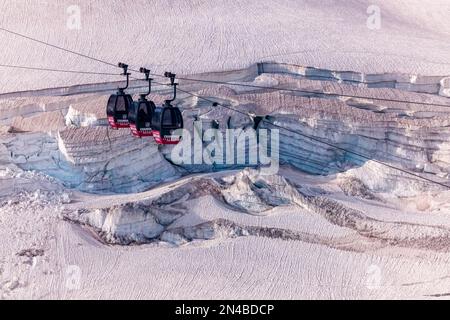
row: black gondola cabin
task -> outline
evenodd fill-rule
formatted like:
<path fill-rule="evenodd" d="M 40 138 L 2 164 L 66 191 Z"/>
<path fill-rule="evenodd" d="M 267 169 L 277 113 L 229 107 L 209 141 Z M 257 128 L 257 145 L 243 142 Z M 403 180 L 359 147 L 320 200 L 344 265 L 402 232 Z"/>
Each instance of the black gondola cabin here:
<path fill-rule="evenodd" d="M 178 129 L 183 129 L 183 119 L 182 115 L 180 111 L 177 107 L 173 107 L 171 104 L 167 103 L 164 106 L 156 108 L 153 117 L 152 122 L 153 132 L 153 136 L 155 140 L 158 144 L 178 144 L 182 137 L 174 132 Z"/>
<path fill-rule="evenodd" d="M 133 103 L 129 111 L 128 118 L 130 124 L 130 128 L 133 135 L 137 137 L 145 137 L 153 135 L 152 122 L 152 118 L 156 107 L 154 103 L 145 99 L 145 96 L 141 96 L 141 98 Z"/>
<path fill-rule="evenodd" d="M 111 95 L 108 101 L 107 107 L 107 111 L 108 121 L 110 125 L 113 129 L 125 128 L 129 127 L 128 113 L 130 109 L 133 102 L 132 95 L 126 94 L 122 91 L 118 91 L 117 94 Z"/>

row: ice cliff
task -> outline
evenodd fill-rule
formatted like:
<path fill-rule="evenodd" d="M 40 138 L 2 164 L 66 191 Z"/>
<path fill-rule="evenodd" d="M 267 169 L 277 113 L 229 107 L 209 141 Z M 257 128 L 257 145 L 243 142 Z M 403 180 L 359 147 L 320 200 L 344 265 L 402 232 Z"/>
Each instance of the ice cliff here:
<path fill-rule="evenodd" d="M 282 164 L 288 164 L 311 174 L 326 175 L 350 172 L 373 190 L 388 191 L 404 195 L 436 188 L 415 178 L 381 166 L 377 160 L 444 182 L 448 179 L 450 171 L 450 135 L 447 129 L 450 124 L 450 112 L 448 98 L 442 97 L 448 89 L 448 78 L 411 76 L 398 74 L 366 75 L 354 72 L 341 72 L 271 63 L 267 63 L 225 74 L 233 82 L 233 75 L 245 84 L 282 87 L 292 91 L 275 90 L 229 85 L 207 85 L 185 81 L 182 88 L 238 109 L 241 114 L 182 93 L 176 102 L 182 108 L 186 127 L 192 134 L 194 120 L 202 123 L 202 133 L 216 125 L 223 134 L 226 129 L 242 129 L 241 134 L 253 128 L 264 129 L 280 129 L 280 147 L 278 156 Z M 243 167 L 238 165 L 203 164 L 197 165 L 173 165 L 172 153 L 173 147 L 159 147 L 150 139 L 134 139 L 127 130 L 114 131 L 107 128 L 104 111 L 107 94 L 91 94 L 58 97 L 38 96 L 21 96 L 16 98 L 3 98 L 0 103 L 1 140 L 3 148 L 2 161 L 12 163 L 26 170 L 36 170 L 57 178 L 70 187 L 89 192 L 135 192 L 145 190 L 162 182 L 190 172 L 206 172 Z M 160 88 L 150 97 L 158 103 L 163 101 L 168 91 Z M 337 145 L 339 150 L 319 141 Z M 389 99 L 416 102 L 412 103 L 396 102 Z M 373 162 L 355 154 L 367 155 Z M 218 76 L 202 74 L 205 78 Z M 246 153 L 252 145 L 246 144 Z M 333 92 L 344 96 L 328 95 Z M 256 122 L 254 116 L 258 116 L 260 121 Z"/>

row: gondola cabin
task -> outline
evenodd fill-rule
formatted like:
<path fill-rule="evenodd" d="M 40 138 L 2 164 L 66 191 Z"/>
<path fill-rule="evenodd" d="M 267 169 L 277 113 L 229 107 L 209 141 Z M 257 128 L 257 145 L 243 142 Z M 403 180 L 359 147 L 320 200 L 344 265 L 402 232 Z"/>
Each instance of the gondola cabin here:
<path fill-rule="evenodd" d="M 107 107 L 107 111 L 108 121 L 110 125 L 113 129 L 126 128 L 130 127 L 128 117 L 128 113 L 133 103 L 133 100 L 130 94 L 125 94 L 124 91 L 118 91 L 117 94 L 111 95 L 108 101 Z"/>
<path fill-rule="evenodd" d="M 152 118 L 156 107 L 154 103 L 145 99 L 145 96 L 141 96 L 140 100 L 134 102 L 131 107 L 128 114 L 128 119 L 130 124 L 130 128 L 133 135 L 140 138 L 143 137 L 153 136 L 152 123 Z"/>
<path fill-rule="evenodd" d="M 156 142 L 156 143 L 164 145 L 171 144 L 178 144 L 181 139 L 180 135 L 175 134 L 175 131 L 183 128 L 183 118 L 181 113 L 178 108 L 166 103 L 164 106 L 156 108 L 152 120 L 153 136 Z"/>

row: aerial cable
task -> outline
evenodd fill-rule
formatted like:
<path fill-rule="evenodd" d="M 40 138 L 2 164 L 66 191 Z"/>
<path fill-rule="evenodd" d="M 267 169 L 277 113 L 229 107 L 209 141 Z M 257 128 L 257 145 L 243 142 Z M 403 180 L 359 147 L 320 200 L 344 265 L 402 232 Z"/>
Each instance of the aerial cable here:
<path fill-rule="evenodd" d="M 59 50 L 79 56 L 85 58 L 111 66 L 116 67 L 117 67 L 117 65 L 97 58 L 81 53 L 52 44 L 20 33 L 10 30 L 7 29 L 3 27 L 0 27 L 0 31 L 3 31 L 13 35 L 27 39 L 31 41 L 39 43 Z"/>
<path fill-rule="evenodd" d="M 316 142 L 326 145 L 330 147 L 356 156 L 361 158 L 365 160 L 372 161 L 379 164 L 389 168 L 395 170 L 399 171 L 411 176 L 418 178 L 427 182 L 441 186 L 450 189 L 449 185 L 434 180 L 415 173 L 389 164 L 379 160 L 374 159 L 370 157 L 354 151 L 341 147 L 318 138 L 316 138 L 298 131 L 285 127 L 275 124 L 263 118 L 262 121 L 270 125 L 283 130 L 299 135 Z M 230 110 L 247 116 L 251 116 L 251 114 L 234 108 L 225 104 L 222 104 L 207 98 L 198 95 L 181 89 L 177 89 L 180 91 L 208 102 L 212 103 L 216 106 L 220 106 Z"/>
<path fill-rule="evenodd" d="M 322 92 L 309 90 L 299 89 L 286 88 L 273 86 L 267 86 L 247 84 L 232 82 L 228 82 L 211 80 L 207 80 L 195 79 L 183 77 L 178 77 L 179 80 L 198 82 L 205 83 L 221 85 L 225 85 L 245 87 L 260 89 L 273 90 L 281 91 L 298 93 L 313 94 L 336 97 L 338 97 L 364 99 L 378 101 L 400 103 L 404 103 L 420 105 L 442 107 L 446 107 L 450 108 L 450 104 L 443 104 L 426 102 L 416 101 L 403 100 L 399 99 L 381 98 L 365 96 L 336 93 L 328 92 Z M 152 74 L 154 76 L 162 77 L 164 76 Z"/>
<path fill-rule="evenodd" d="M 384 101 L 415 104 L 422 105 L 444 107 L 450 107 L 450 105 L 413 101 L 409 101 L 394 99 L 378 98 L 363 96 L 349 95 L 334 93 L 323 93 L 312 91 L 297 89 L 289 89 L 278 87 L 261 86 L 255 85 L 216 81 L 185 78 L 178 78 L 187 81 L 194 81 L 206 83 L 221 84 L 228 85 L 249 87 L 263 89 L 270 89 L 282 91 L 317 94 L 355 98 L 366 99 L 380 101 Z M 329 146 L 335 149 L 343 151 L 357 156 L 366 160 L 373 161 L 377 163 L 420 179 L 450 189 L 450 186 L 440 182 L 435 181 L 404 169 L 397 167 L 358 153 L 322 140 L 288 128 L 277 125 L 263 118 L 262 121 L 271 125 L 290 132 L 296 134 L 300 135 L 312 140 Z M 93 57 L 71 50 L 36 39 L 23 34 L 0 27 L 0 30 L 47 46 L 51 47 L 85 58 L 105 64 L 110 66 L 117 67 L 115 64 Z M 189 92 L 179 89 L 180 91 L 208 102 L 212 103 L 217 106 L 221 106 L 233 111 L 249 116 L 250 114 L 225 105 Z M 154 76 L 163 77 L 163 76 L 152 74 Z M 136 70 L 130 69 L 130 70 L 138 72 Z"/>
<path fill-rule="evenodd" d="M 98 75 L 118 76 L 122 75 L 117 73 L 95 72 L 90 71 L 74 70 L 69 70 L 61 69 L 47 68 L 35 67 L 19 65 L 14 65 L 0 64 L 0 67 L 18 69 L 31 70 L 42 71 L 51 72 L 70 73 L 77 74 Z"/>
<path fill-rule="evenodd" d="M 205 80 L 179 77 L 178 79 L 188 81 L 200 82 L 204 83 L 217 84 L 246 87 L 270 90 L 275 90 L 311 94 L 318 94 L 328 96 L 353 98 L 399 103 L 405 103 L 429 106 L 444 107 L 450 107 L 450 104 L 428 103 L 430 102 L 411 101 L 396 99 L 382 98 L 370 97 L 366 96 L 345 94 L 325 92 L 321 92 L 299 89 L 293 89 L 271 86 L 263 86 L 259 85 L 243 84 L 232 82 L 228 82 L 209 80 Z M 117 65 L 100 59 L 55 45 L 49 43 L 23 34 L 0 27 L 0 30 L 47 46 L 51 47 L 85 58 L 108 65 L 113 67 L 117 67 Z M 163 75 L 151 74 L 152 76 L 163 77 Z M 140 70 L 131 69 L 129 71 L 138 72 Z"/>

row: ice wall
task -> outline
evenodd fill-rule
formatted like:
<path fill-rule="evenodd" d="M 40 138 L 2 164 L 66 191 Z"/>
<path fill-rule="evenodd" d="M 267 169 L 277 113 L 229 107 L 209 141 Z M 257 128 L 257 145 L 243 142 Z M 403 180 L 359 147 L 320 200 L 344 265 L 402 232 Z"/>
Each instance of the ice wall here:
<path fill-rule="evenodd" d="M 174 179 L 180 175 L 161 155 L 156 144 L 148 140 L 136 140 L 127 133 L 123 132 L 113 132 L 104 126 L 97 128 L 78 128 L 68 129 L 56 134 L 38 133 L 29 133 L 16 135 L 8 140 L 6 144 L 11 162 L 26 170 L 34 170 L 45 173 L 62 181 L 66 186 L 89 192 L 115 192 L 122 193 L 143 191 L 167 179 Z"/>

